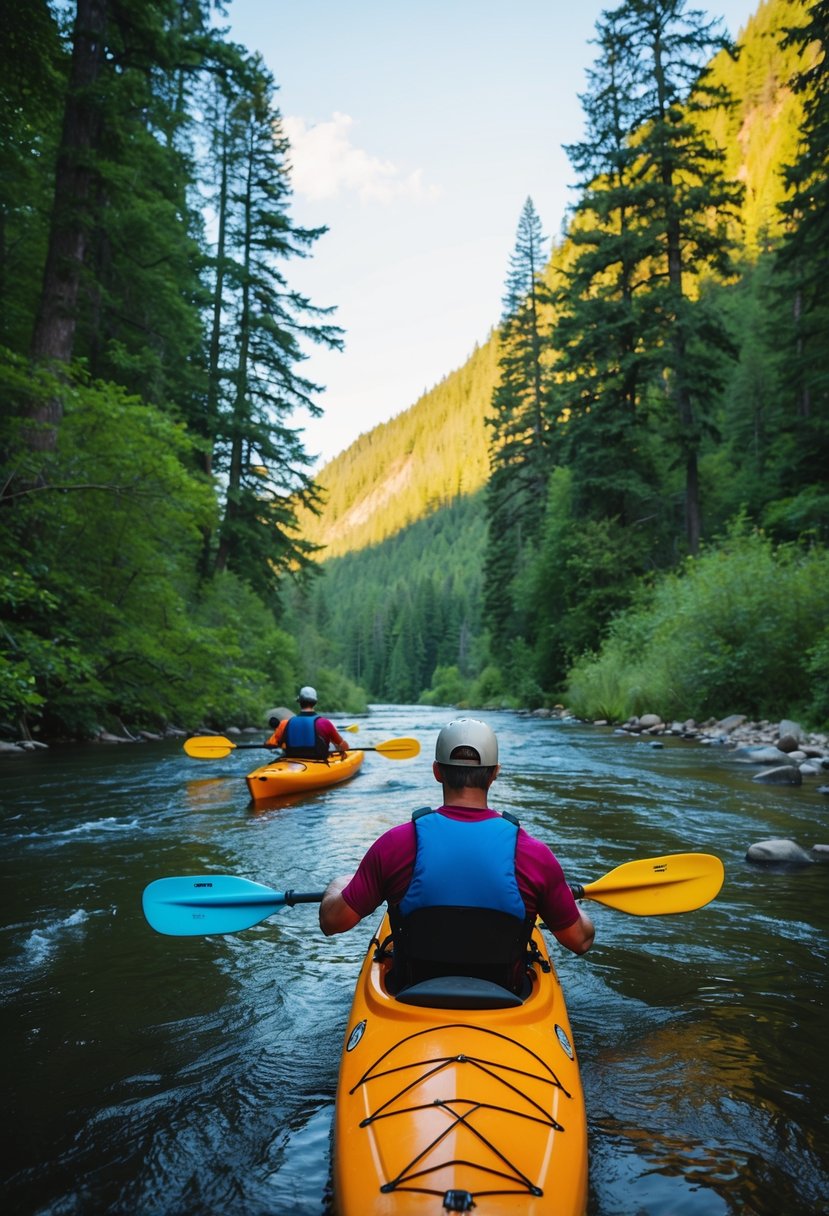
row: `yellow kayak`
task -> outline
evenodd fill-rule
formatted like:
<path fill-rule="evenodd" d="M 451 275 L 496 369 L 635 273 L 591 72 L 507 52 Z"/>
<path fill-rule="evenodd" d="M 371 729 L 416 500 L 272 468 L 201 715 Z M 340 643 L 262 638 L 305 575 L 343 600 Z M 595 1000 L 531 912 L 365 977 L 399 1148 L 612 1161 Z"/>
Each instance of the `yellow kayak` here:
<path fill-rule="evenodd" d="M 387 917 L 372 943 L 360 973 L 342 1053 L 335 1111 L 333 1169 L 334 1210 L 340 1216 L 444 1216 L 448 1212 L 474 1212 L 486 1216 L 583 1216 L 586 1209 L 588 1164 L 586 1114 L 577 1058 L 561 987 L 539 930 L 532 934 L 537 956 L 531 968 L 532 982 L 523 1001 L 492 983 L 454 976 L 419 984 L 393 997 L 384 984 L 391 960 L 374 957 L 390 932 Z"/>
<path fill-rule="evenodd" d="M 300 759 L 287 757 L 272 761 L 254 770 L 246 778 L 251 797 L 255 801 L 308 791 L 345 781 L 357 772 L 364 760 L 364 751 L 357 749 L 348 751 L 344 757 L 334 751 L 327 760 Z"/>

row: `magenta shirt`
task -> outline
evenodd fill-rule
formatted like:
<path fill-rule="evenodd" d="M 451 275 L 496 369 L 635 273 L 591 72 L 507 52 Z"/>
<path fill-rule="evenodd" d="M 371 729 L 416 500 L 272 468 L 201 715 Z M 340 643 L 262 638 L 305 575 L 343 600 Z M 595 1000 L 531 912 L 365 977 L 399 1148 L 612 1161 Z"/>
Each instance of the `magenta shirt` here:
<path fill-rule="evenodd" d="M 416 853 L 415 824 L 410 821 L 388 830 L 373 843 L 363 858 L 354 876 L 342 891 L 343 899 L 360 918 L 370 914 L 385 901 L 393 905 L 400 903 L 411 881 Z M 516 845 L 515 867 L 518 886 L 528 913 L 540 917 L 552 931 L 564 930 L 579 920 L 579 911 L 558 860 L 547 846 L 519 827 Z M 498 812 L 453 806 L 441 806 L 437 811 L 452 819 L 464 821 L 495 817 Z"/>
<path fill-rule="evenodd" d="M 338 732 L 333 724 L 329 719 L 322 717 L 317 717 L 315 724 L 315 729 L 316 733 L 334 747 L 338 747 L 341 740 Z"/>

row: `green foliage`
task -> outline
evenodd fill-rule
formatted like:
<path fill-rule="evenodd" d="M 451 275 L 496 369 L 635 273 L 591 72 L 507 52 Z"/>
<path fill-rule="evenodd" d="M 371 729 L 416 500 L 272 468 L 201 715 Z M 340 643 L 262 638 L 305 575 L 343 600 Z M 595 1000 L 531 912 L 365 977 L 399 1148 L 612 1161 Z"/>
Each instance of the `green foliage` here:
<path fill-rule="evenodd" d="M 724 373 L 718 351 L 732 349 L 726 333 L 713 317 L 699 288 L 707 275 L 729 276 L 733 240 L 727 221 L 738 217 L 743 188 L 724 174 L 724 152 L 710 133 L 713 115 L 731 106 L 728 85 L 705 68 L 707 59 L 726 42 L 703 13 L 671 0 L 630 0 L 600 18 L 596 37 L 600 52 L 586 97 L 587 139 L 569 151 L 582 179 L 573 232 L 574 255 L 557 294 L 560 313 L 553 336 L 558 376 L 555 393 L 562 462 L 572 466 L 577 476 L 577 496 L 584 509 L 627 524 L 641 515 L 655 472 L 642 433 L 646 426 L 660 437 L 670 460 L 683 467 L 685 530 L 688 549 L 696 552 L 701 530 L 698 473 L 699 453 Z"/>
<path fill-rule="evenodd" d="M 179 422 L 110 384 L 91 383 L 81 376 L 64 388 L 65 414 L 56 451 L 42 470 L 44 481 L 20 491 L 4 553 L 16 552 L 17 562 L 0 586 L 0 604 L 4 626 L 1 657 L 4 673 L 2 711 L 9 721 L 23 719 L 29 727 L 72 736 L 90 735 L 103 724 L 157 725 L 166 721 L 258 721 L 268 703 L 289 694 L 295 683 L 296 656 L 292 640 L 274 624 L 273 615 L 244 583 L 230 575 L 199 588 L 194 573 L 202 529 L 215 519 L 216 501 L 207 480 L 193 474 L 193 442 Z M 14 383 L 14 362 L 6 381 Z"/>
<path fill-rule="evenodd" d="M 809 652 L 808 663 L 808 672 L 811 697 L 807 709 L 813 722 L 824 729 L 829 728 L 829 628 L 827 628 Z"/>
<path fill-rule="evenodd" d="M 296 647 L 274 621 L 278 573 L 307 563 L 314 547 L 297 533 L 296 506 L 317 499 L 292 411 L 299 406 L 316 412 L 315 387 L 296 374 L 305 339 L 338 345 L 337 331 L 286 282 L 284 262 L 307 254 L 318 232 L 291 223 L 287 149 L 267 70 L 216 27 L 208 0 L 136 0 L 127 6 L 80 6 L 73 25 L 69 9 L 37 0 L 7 7 L 0 61 L 0 333 L 0 378 L 3 517 L 0 658 L 0 710 L 12 728 L 81 737 L 122 718 L 134 725 L 228 717 L 259 721 L 265 706 L 296 688 Z M 224 237 L 220 258 L 207 237 L 215 231 L 202 212 L 213 187 L 213 151 L 231 165 L 216 207 Z M 213 128 L 210 100 L 219 94 L 230 104 L 231 125 Z M 213 360 L 210 326 L 227 339 Z"/>
<path fill-rule="evenodd" d="M 11 721 L 37 716 L 47 701 L 43 691 L 53 683 L 61 685 L 86 685 L 90 675 L 90 665 L 78 648 L 61 636 L 63 632 L 57 596 L 39 586 L 33 577 L 20 567 L 15 567 L 0 576 L 0 706 L 0 716 Z"/>
<path fill-rule="evenodd" d="M 319 695 L 322 711 L 337 711 L 352 714 L 366 714 L 369 708 L 364 689 L 340 670 L 317 666 L 313 658 L 303 657 L 300 668 L 303 673 L 303 680 L 310 678 Z"/>
<path fill-rule="evenodd" d="M 476 707 L 489 708 L 500 708 L 511 705 L 505 685 L 504 677 L 499 667 L 494 664 L 488 664 L 473 683 L 470 694 L 470 704 Z"/>
<path fill-rule="evenodd" d="M 443 706 L 455 706 L 462 707 L 468 704 L 468 695 L 469 681 L 464 679 L 457 665 L 438 665 L 434 671 L 430 688 L 422 693 L 419 698 L 420 704 Z"/>
<path fill-rule="evenodd" d="M 166 634 L 176 627 L 182 604 L 176 589 L 182 562 L 197 540 L 197 523 L 210 517 L 215 507 L 208 486 L 197 483 L 182 465 L 190 446 L 182 428 L 159 412 L 128 397 L 120 387 L 77 381 L 64 387 L 65 418 L 56 451 L 42 471 L 42 482 L 19 490 L 8 539 L 16 548 L 24 585 L 35 579 L 39 596 L 26 613 L 30 636 L 25 648 L 38 700 L 17 703 L 16 714 L 42 706 L 45 716 L 69 731 L 91 727 L 90 713 L 100 712 L 107 698 L 107 678 L 126 687 L 141 679 L 140 672 L 157 661 Z"/>
<path fill-rule="evenodd" d="M 580 515 L 574 507 L 574 475 L 570 468 L 558 468 L 551 478 L 544 528 L 538 543 L 536 559 L 525 593 L 535 654 L 531 667 L 544 689 L 561 688 L 570 665 L 586 651 L 596 650 L 611 618 L 630 601 L 642 571 L 646 566 L 648 537 L 644 531 L 623 528 L 616 518 L 592 519 Z"/>
<path fill-rule="evenodd" d="M 607 648 L 597 657 L 587 652 L 574 664 L 569 673 L 566 695 L 568 708 L 577 716 L 594 721 L 621 722 L 631 715 L 647 711 L 646 703 L 642 700 L 637 682 L 638 674 L 633 665 L 633 657 L 629 654 Z"/>
<path fill-rule="evenodd" d="M 461 497 L 451 506 L 420 521 L 383 544 L 325 562 L 322 575 L 305 588 L 286 593 L 286 621 L 299 640 L 301 653 L 315 656 L 320 664 L 339 667 L 375 698 L 396 702 L 417 701 L 422 691 L 432 686 L 436 669 L 456 666 L 466 682 L 480 667 L 475 641 L 481 634 L 481 584 L 487 530 L 479 499 Z"/>
<path fill-rule="evenodd" d="M 0 42 L 0 343 L 23 349 L 28 342 L 45 253 L 45 232 L 39 220 L 50 207 L 50 176 L 42 170 L 44 165 L 53 165 L 62 81 L 62 57 L 57 23 L 46 0 L 31 0 L 25 5 L 6 0 L 2 9 L 2 38 Z"/>
<path fill-rule="evenodd" d="M 180 667 L 173 685 L 167 690 L 169 701 L 161 715 L 182 721 L 194 719 L 217 727 L 230 722 L 264 724 L 263 717 L 267 707 L 275 703 L 291 703 L 295 695 L 297 656 L 294 640 L 275 624 L 273 615 L 245 582 L 229 572 L 204 585 L 191 610 L 186 647 L 180 654 Z"/>
<path fill-rule="evenodd" d="M 769 538 L 738 523 L 728 538 L 704 550 L 699 559 L 689 559 L 680 572 L 661 576 L 651 592 L 642 592 L 636 606 L 617 616 L 599 653 L 575 663 L 567 692 L 568 703 L 578 715 L 620 718 L 649 709 L 668 717 L 700 719 L 736 711 L 759 717 L 778 717 L 790 712 L 809 712 L 822 703 L 823 684 L 810 688 L 810 661 L 814 677 L 829 620 L 829 551 L 786 544 L 775 548 Z"/>

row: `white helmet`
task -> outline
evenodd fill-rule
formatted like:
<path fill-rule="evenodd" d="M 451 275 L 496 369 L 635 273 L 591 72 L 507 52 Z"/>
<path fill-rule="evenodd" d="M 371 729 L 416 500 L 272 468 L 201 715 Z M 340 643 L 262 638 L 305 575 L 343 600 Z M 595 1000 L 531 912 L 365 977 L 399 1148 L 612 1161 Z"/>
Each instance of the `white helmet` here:
<path fill-rule="evenodd" d="M 310 686 L 303 686 L 300 690 L 297 698 L 298 702 L 312 702 L 316 703 L 317 699 L 317 694 L 315 689 Z"/>
<path fill-rule="evenodd" d="M 498 764 L 498 745 L 496 737 L 491 728 L 482 721 L 473 719 L 459 719 L 448 724 L 440 731 L 436 744 L 435 758 L 438 763 L 474 767 L 490 767 Z M 470 747 L 478 754 L 478 760 L 453 758 L 452 753 L 459 747 Z"/>

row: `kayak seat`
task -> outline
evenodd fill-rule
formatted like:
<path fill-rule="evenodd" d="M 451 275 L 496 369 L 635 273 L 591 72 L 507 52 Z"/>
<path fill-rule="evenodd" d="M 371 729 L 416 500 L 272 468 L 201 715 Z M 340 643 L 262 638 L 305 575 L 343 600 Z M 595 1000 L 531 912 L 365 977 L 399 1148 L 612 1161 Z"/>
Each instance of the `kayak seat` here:
<path fill-rule="evenodd" d="M 402 918 L 393 906 L 389 910 L 394 946 L 394 962 L 388 981 L 390 990 L 396 993 L 408 991 L 426 981 L 466 978 L 504 990 L 509 997 L 522 993 L 526 985 L 527 943 L 532 923 L 493 909 L 443 905 L 423 907 Z"/>
<path fill-rule="evenodd" d="M 523 1005 L 522 998 L 497 983 L 472 977 L 448 975 L 425 980 L 407 987 L 397 993 L 396 1000 L 401 1003 L 424 1007 L 464 1009 L 493 1009 L 517 1007 Z"/>

